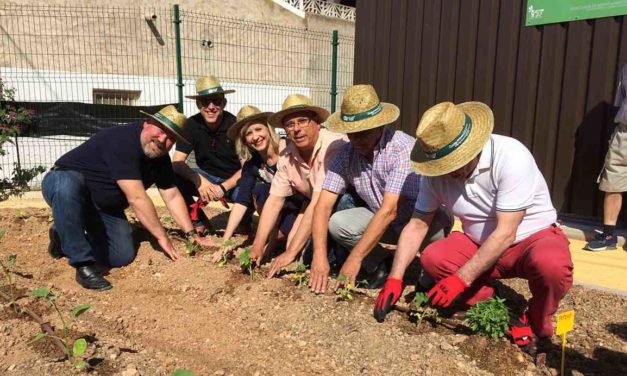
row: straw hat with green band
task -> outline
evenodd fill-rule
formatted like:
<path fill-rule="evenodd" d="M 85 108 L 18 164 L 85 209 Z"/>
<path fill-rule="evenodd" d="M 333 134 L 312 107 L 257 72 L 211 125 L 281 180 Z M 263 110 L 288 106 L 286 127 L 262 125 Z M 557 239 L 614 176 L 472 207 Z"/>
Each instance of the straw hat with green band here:
<path fill-rule="evenodd" d="M 378 95 L 372 85 L 354 85 L 346 90 L 341 106 L 341 110 L 332 114 L 327 120 L 326 125 L 330 130 L 340 133 L 353 133 L 380 127 L 392 123 L 397 120 L 400 114 L 399 108 L 393 104 L 380 102 Z"/>
<path fill-rule="evenodd" d="M 183 129 L 185 125 L 186 119 L 185 115 L 177 111 L 176 107 L 172 105 L 168 105 L 155 114 L 150 114 L 140 110 L 140 112 L 157 121 L 156 125 L 175 135 L 177 142 L 181 140 L 189 144 L 189 141 L 186 140 L 183 135 Z"/>
<path fill-rule="evenodd" d="M 239 136 L 240 132 L 243 127 L 256 121 L 263 123 L 265 125 L 267 125 L 267 121 L 269 117 L 274 113 L 270 112 L 263 112 L 258 108 L 254 106 L 247 105 L 242 107 L 238 113 L 236 118 L 236 122 L 228 129 L 227 136 L 232 140 L 236 140 Z"/>
<path fill-rule="evenodd" d="M 440 176 L 454 171 L 464 166 L 480 153 L 491 135 L 494 124 L 494 118 L 491 109 L 482 102 L 467 102 L 456 105 L 450 102 L 443 102 L 432 107 L 425 112 L 418 125 L 416 132 L 417 140 L 411 154 L 413 168 L 420 174 L 426 176 Z"/>
<path fill-rule="evenodd" d="M 194 99 L 198 99 L 204 97 L 221 94 L 227 94 L 234 93 L 236 90 L 224 90 L 217 78 L 211 75 L 199 78 L 198 78 L 195 85 L 196 87 L 197 95 L 186 96 L 186 98 Z"/>
<path fill-rule="evenodd" d="M 283 118 L 289 115 L 297 112 L 308 111 L 314 112 L 318 117 L 317 121 L 321 123 L 325 122 L 329 116 L 329 112 L 321 107 L 314 106 L 312 100 L 307 96 L 300 94 L 292 94 L 287 96 L 282 105 L 282 110 L 272 115 L 268 120 L 268 122 L 272 127 L 283 128 Z"/>

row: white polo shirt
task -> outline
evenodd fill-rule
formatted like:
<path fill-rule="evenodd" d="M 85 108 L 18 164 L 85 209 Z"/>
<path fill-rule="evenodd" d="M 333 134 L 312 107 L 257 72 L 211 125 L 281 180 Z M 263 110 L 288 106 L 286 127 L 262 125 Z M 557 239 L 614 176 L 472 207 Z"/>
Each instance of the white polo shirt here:
<path fill-rule="evenodd" d="M 477 167 L 465 182 L 445 176 L 423 177 L 415 207 L 416 212 L 426 214 L 434 212 L 440 204 L 446 207 L 460 219 L 464 233 L 476 243 L 482 244 L 496 228 L 496 212 L 527 210 L 517 230 L 515 243 L 519 242 L 531 235 L 550 226 L 556 221 L 557 215 L 550 198 L 548 187 L 529 150 L 521 143 L 513 138 L 493 134 L 483 148 Z"/>

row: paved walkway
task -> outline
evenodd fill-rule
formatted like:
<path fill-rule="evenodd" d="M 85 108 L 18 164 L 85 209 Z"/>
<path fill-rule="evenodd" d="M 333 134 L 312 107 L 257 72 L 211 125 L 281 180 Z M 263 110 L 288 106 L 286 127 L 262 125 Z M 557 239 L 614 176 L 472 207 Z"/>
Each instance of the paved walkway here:
<path fill-rule="evenodd" d="M 583 251 L 583 246 L 587 243 L 583 239 L 583 232 L 569 227 L 566 232 L 570 238 L 570 248 L 575 268 L 575 283 L 592 288 L 601 289 L 627 295 L 627 252 L 622 247 L 615 251 L 593 252 Z M 27 192 L 22 198 L 13 198 L 0 203 L 0 208 L 42 208 L 47 206 L 41 195 L 41 191 Z M 149 189 L 148 193 L 157 206 L 163 206 L 163 202 L 159 196 L 157 189 Z M 461 229 L 460 223 L 456 222 L 454 229 Z M 222 207 L 219 203 L 215 207 Z"/>

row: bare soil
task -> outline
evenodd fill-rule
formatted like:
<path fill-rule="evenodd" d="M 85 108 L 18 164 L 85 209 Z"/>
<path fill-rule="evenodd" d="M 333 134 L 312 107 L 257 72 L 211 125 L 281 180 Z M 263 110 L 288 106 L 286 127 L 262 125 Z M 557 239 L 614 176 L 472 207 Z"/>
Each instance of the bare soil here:
<path fill-rule="evenodd" d="M 212 263 L 209 249 L 174 264 L 155 249 L 143 229 L 135 225 L 137 238 L 141 240 L 136 261 L 127 267 L 111 270 L 108 278 L 115 288 L 104 293 L 84 290 L 74 281 L 74 271 L 64 259 L 53 260 L 47 254 L 50 211 L 45 209 L 1 209 L 0 227 L 7 231 L 0 243 L 0 255 L 17 254 L 15 285 L 20 292 L 46 286 L 61 295 L 57 300 L 65 313 L 78 304 L 91 303 L 94 307 L 77 320 L 71 336 L 86 338 L 89 344 L 86 359 L 92 367 L 89 371 L 75 371 L 49 340 L 28 343 L 39 331 L 38 325 L 23 315 L 15 314 L 4 302 L 0 309 L 0 374 L 19 375 L 67 375 L 87 373 L 95 375 L 170 375 L 177 367 L 191 369 L 198 375 L 308 375 L 312 374 L 377 375 L 559 375 L 561 339 L 556 337 L 545 366 L 536 366 L 531 358 L 504 339 L 494 340 L 424 322 L 418 328 L 404 313 L 392 312 L 384 323 L 378 324 L 372 316 L 373 298 L 378 291 L 360 289 L 354 301 L 340 301 L 331 293 L 317 296 L 297 286 L 289 273 L 271 281 L 258 274 L 253 281 L 233 262 L 222 269 Z M 576 328 L 568 336 L 567 375 L 627 375 L 627 297 L 575 286 L 563 301 L 559 311 L 576 309 Z M 509 280 L 501 288 L 519 310 L 529 296 L 525 281 Z M 18 302 L 36 312 L 59 329 L 60 323 L 53 310 L 30 297 L 21 297 Z M 206 213 L 216 221 L 216 228 L 223 228 L 228 214 L 209 207 Z M 161 218 L 168 222 L 167 213 L 160 209 Z M 6 283 L 0 282 L 3 291 L 7 291 Z"/>

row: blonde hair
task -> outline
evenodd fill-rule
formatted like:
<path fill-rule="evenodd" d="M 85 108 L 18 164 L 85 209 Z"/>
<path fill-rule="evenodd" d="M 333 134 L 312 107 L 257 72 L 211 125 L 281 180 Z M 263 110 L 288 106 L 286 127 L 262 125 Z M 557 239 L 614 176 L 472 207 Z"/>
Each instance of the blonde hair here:
<path fill-rule="evenodd" d="M 240 129 L 239 136 L 235 141 L 236 151 L 241 160 L 246 161 L 252 159 L 252 153 L 257 151 L 246 144 L 245 139 L 245 134 L 251 124 L 262 124 L 268 128 L 268 132 L 270 136 L 270 140 L 268 148 L 272 148 L 273 151 L 278 154 L 279 148 L 279 137 L 273 128 L 266 123 L 261 121 L 257 121 L 253 120 L 252 122 L 248 122 Z"/>

